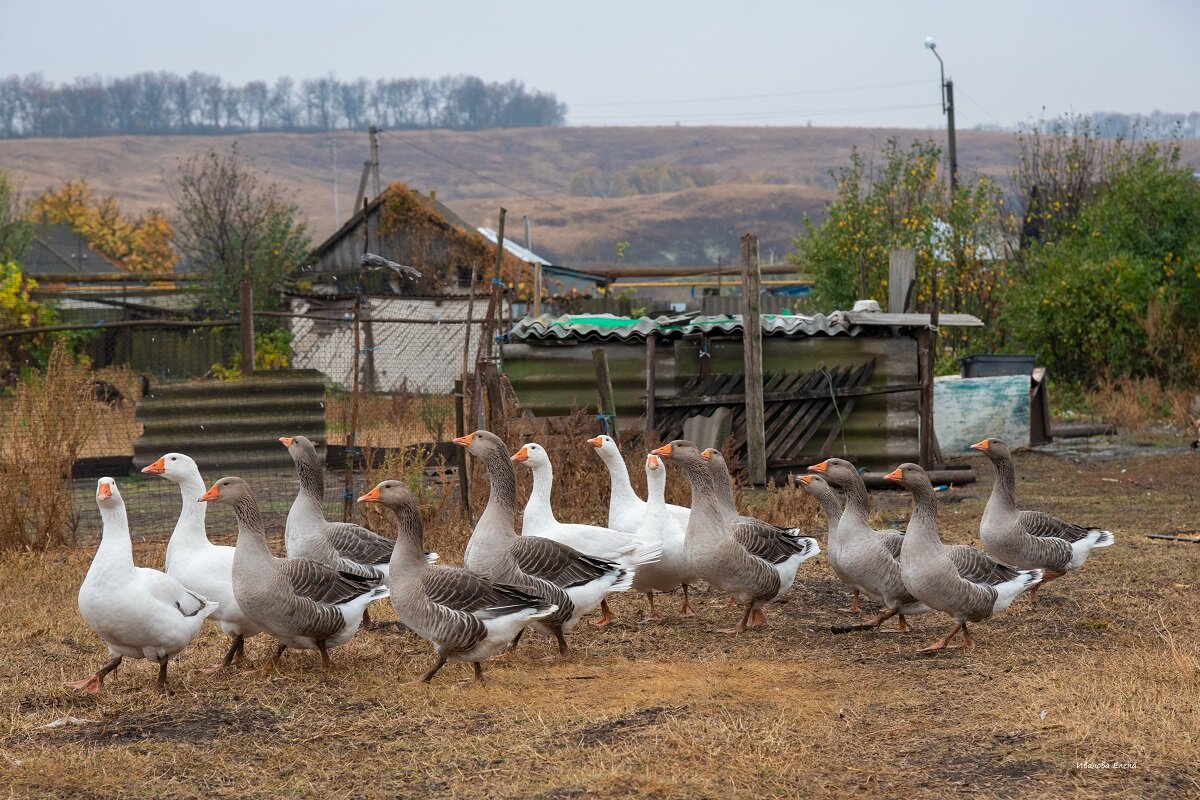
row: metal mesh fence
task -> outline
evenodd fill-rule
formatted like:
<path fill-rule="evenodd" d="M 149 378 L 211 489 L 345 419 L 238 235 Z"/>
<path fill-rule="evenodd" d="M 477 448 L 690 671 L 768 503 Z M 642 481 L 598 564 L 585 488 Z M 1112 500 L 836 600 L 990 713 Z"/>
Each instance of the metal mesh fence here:
<path fill-rule="evenodd" d="M 180 323 L 103 331 L 73 343 L 74 354 L 90 365 L 76 410 L 80 418 L 66 516 L 67 540 L 86 545 L 99 539 L 100 519 L 93 500 L 98 476 L 114 476 L 122 493 L 135 539 L 166 539 L 174 528 L 181 502 L 178 486 L 160 477 L 142 474 L 139 468 L 166 452 L 182 452 L 196 457 L 207 484 L 227 475 L 241 475 L 253 484 L 271 533 L 280 534 L 297 486 L 291 461 L 277 438 L 302 433 L 326 444 L 326 512 L 329 519 L 342 519 L 345 498 L 367 490 L 364 461 L 431 451 L 455 435 L 454 381 L 461 376 L 464 360 L 472 369 L 484 326 L 474 321 L 467 349 L 467 298 L 428 300 L 373 299 L 363 305 L 358 353 L 354 352 L 353 300 L 295 299 L 279 324 L 292 333 L 287 371 L 257 372 L 248 380 L 232 374 L 240 356 L 236 326 L 182 328 Z M 40 437 L 45 416 L 57 413 L 52 403 L 5 427 L 4 454 L 46 446 Z M 211 535 L 217 541 L 232 542 L 237 530 L 230 513 L 218 509 L 209 513 Z M 347 458 L 356 464 L 349 490 L 344 476 Z M 0 413 L 9 413 L 15 398 L 0 395 Z M 359 369 L 359 392 L 353 393 L 355 363 Z M 34 375 L 31 379 L 52 382 L 56 377 Z M 475 313 L 482 317 L 483 303 L 476 301 Z M 351 419 L 357 396 L 357 422 Z M 307 409 L 319 406 L 315 420 Z"/>

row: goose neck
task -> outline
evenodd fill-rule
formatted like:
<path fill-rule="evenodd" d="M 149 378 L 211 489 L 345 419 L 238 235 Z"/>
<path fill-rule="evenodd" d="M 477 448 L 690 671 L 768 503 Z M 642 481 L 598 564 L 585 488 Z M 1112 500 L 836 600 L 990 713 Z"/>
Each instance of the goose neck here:
<path fill-rule="evenodd" d="M 830 534 L 834 534 L 837 529 L 842 513 L 842 508 L 836 496 L 832 490 L 826 490 L 816 494 L 816 499 L 826 518 L 827 524 L 827 530 Z"/>
<path fill-rule="evenodd" d="M 524 519 L 528 522 L 553 524 L 556 520 L 553 511 L 552 503 L 553 475 L 552 466 L 548 463 L 539 463 L 532 466 L 532 486 L 529 500 L 526 506 Z"/>
<path fill-rule="evenodd" d="M 610 507 L 620 506 L 625 507 L 640 500 L 632 486 L 627 466 L 623 457 L 618 453 L 607 453 L 602 450 L 602 457 L 609 471 L 611 488 L 610 497 Z"/>
<path fill-rule="evenodd" d="M 487 505 L 480 517 L 477 529 L 502 532 L 515 536 L 513 525 L 516 509 L 516 478 L 514 469 L 509 457 L 498 449 L 490 449 L 480 457 L 484 463 L 489 482 L 490 491 Z"/>
<path fill-rule="evenodd" d="M 205 493 L 205 486 L 197 469 L 191 473 L 183 476 L 177 481 L 181 497 L 181 512 L 168 545 L 168 558 L 172 545 L 181 544 L 189 546 L 208 544 L 205 526 L 207 503 L 199 502 L 199 498 Z"/>
<path fill-rule="evenodd" d="M 913 500 L 913 512 L 906 531 L 906 538 L 910 536 L 924 543 L 940 543 L 940 539 L 937 529 L 937 507 L 936 494 L 931 484 L 927 480 L 909 487 Z"/>
<path fill-rule="evenodd" d="M 413 504 L 405 503 L 391 508 L 397 519 L 394 551 L 390 560 L 391 567 L 422 565 L 426 564 L 423 549 L 423 524 L 419 511 Z"/>
<path fill-rule="evenodd" d="M 868 495 L 865 483 L 859 475 L 855 474 L 853 478 L 845 482 L 842 488 L 846 495 L 846 504 L 844 509 L 841 513 L 865 524 L 868 518 Z"/>
<path fill-rule="evenodd" d="M 127 512 L 122 501 L 110 506 L 101 506 L 102 530 L 101 541 L 97 551 L 97 560 L 116 566 L 133 566 L 132 544 L 128 526 Z"/>
<path fill-rule="evenodd" d="M 1015 474 L 1011 458 L 1005 457 L 993 461 L 996 477 L 990 501 L 994 500 L 999 504 L 1007 508 L 1016 509 Z"/>
<path fill-rule="evenodd" d="M 237 550 L 253 556 L 269 558 L 273 555 L 267 545 L 265 535 L 265 527 L 259 506 L 254 498 L 248 495 L 238 500 L 233 507 L 238 526 Z"/>

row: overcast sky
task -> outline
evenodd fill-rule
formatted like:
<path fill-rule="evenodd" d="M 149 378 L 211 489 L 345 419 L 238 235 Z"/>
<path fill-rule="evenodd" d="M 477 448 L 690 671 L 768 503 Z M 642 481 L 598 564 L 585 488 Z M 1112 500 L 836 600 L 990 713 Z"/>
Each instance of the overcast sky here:
<path fill-rule="evenodd" d="M 342 79 L 473 74 L 489 81 L 521 80 L 529 87 L 551 92 L 568 105 L 570 125 L 700 124 L 941 127 L 937 59 L 921 45 L 932 35 L 955 86 L 959 127 L 1015 123 L 1071 111 L 1200 111 L 1200 3 L 1184 0 L 996 1 L 770 2 L 616 0 L 600 3 L 541 0 L 537 2 L 377 2 L 365 4 L 280 0 L 203 0 L 195 2 L 132 0 L 0 0 L 0 75 L 38 73 L 57 83 L 88 75 L 116 77 L 142 71 L 207 72 L 235 83 L 333 74 Z"/>

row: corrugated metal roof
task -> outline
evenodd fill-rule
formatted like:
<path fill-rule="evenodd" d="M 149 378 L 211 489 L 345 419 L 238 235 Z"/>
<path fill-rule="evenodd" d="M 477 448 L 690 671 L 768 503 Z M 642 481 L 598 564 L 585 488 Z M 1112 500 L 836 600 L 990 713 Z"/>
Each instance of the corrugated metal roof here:
<path fill-rule="evenodd" d="M 518 244 L 506 236 L 504 240 L 504 247 L 506 251 L 528 263 L 550 266 L 550 262 L 526 248 Z M 475 230 L 494 245 L 498 239 L 498 233 L 493 229 L 486 227 L 479 227 Z"/>
<path fill-rule="evenodd" d="M 632 318 L 606 314 L 543 316 L 536 318 L 526 317 L 515 323 L 508 336 L 511 341 L 643 341 L 651 333 L 665 339 L 682 337 L 687 338 L 713 333 L 734 334 L 742 330 L 742 315 L 697 316 L 689 315 Z M 814 336 L 859 335 L 864 328 L 894 327 L 921 328 L 929 325 L 929 316 L 924 314 L 892 314 L 877 312 L 835 311 L 828 315 L 762 315 L 762 330 L 765 336 Z M 969 314 L 942 314 L 938 325 L 949 327 L 982 327 L 982 321 Z"/>

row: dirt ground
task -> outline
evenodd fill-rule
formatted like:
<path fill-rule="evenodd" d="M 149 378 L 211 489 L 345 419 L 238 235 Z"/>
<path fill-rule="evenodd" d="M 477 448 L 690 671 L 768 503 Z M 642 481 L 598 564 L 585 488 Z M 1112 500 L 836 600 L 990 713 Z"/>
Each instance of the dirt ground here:
<path fill-rule="evenodd" d="M 915 654 L 948 628 L 944 616 L 917 617 L 911 634 L 830 635 L 848 596 L 821 556 L 804 564 L 786 605 L 769 608 L 767 627 L 735 638 L 713 632 L 734 622 L 735 613 L 716 594 L 700 594 L 700 617 L 641 625 L 643 598 L 623 594 L 613 603 L 617 621 L 605 630 L 584 624 L 569 637 L 577 655 L 570 663 L 542 663 L 554 651 L 536 636 L 511 662 L 488 664 L 486 686 L 471 686 L 469 667 L 452 663 L 428 686 L 406 685 L 430 660 L 427 645 L 393 626 L 362 634 L 333 654 L 334 670 L 323 675 L 313 653 L 288 653 L 278 674 L 205 676 L 198 669 L 218 659 L 226 643 L 211 626 L 170 668 L 175 695 L 161 698 L 151 688 L 156 667 L 146 662 L 125 662 L 98 697 L 77 697 L 62 682 L 87 676 L 105 660 L 103 648 L 78 615 L 74 598 L 93 552 L 90 548 L 0 557 L 0 633 L 9 647 L 0 667 L 0 783 L 15 797 L 685 797 L 839 797 L 861 793 L 884 797 L 1200 797 L 1199 545 L 1147 539 L 1145 533 L 1200 528 L 1200 457 L 1176 451 L 1101 460 L 1030 453 L 1017 457 L 1021 504 L 1115 530 L 1117 545 L 1095 553 L 1084 570 L 1046 587 L 1035 611 L 1023 599 L 999 618 L 975 628 L 976 650 Z M 942 495 L 941 530 L 949 542 L 973 542 L 991 481 L 991 469 L 980 463 L 980 482 Z M 901 522 L 908 515 L 907 496 L 887 491 L 872 498 L 883 522 Z M 156 541 L 136 547 L 138 563 L 160 565 L 164 546 Z M 265 657 L 269 643 L 260 638 L 247 644 L 252 661 Z M 677 609 L 679 597 L 667 597 L 662 608 Z"/>

